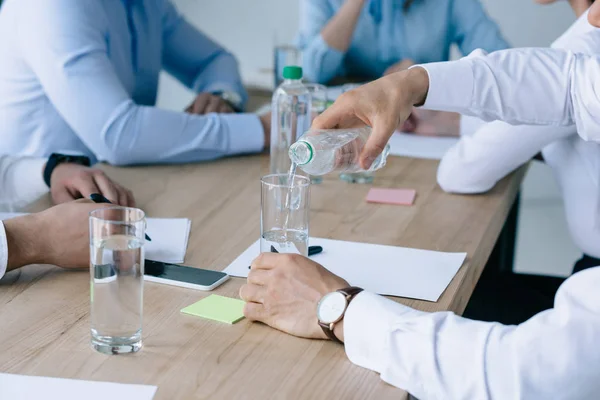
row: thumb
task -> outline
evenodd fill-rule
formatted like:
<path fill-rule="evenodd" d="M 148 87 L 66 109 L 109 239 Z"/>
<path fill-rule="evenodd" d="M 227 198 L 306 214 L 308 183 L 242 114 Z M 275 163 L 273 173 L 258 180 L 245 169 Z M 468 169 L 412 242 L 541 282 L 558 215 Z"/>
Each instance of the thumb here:
<path fill-rule="evenodd" d="M 392 119 L 383 117 L 379 117 L 373 121 L 373 129 L 361 153 L 360 158 L 361 168 L 366 169 L 370 168 L 374 160 L 382 153 L 390 138 L 392 136 L 399 124 L 399 121 L 395 121 Z"/>

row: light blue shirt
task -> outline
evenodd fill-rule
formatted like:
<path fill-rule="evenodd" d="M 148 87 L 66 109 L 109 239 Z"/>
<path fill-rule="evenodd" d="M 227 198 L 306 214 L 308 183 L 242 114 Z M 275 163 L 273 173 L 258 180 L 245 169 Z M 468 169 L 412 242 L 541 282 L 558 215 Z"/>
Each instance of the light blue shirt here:
<path fill-rule="evenodd" d="M 349 49 L 345 53 L 331 47 L 324 41 L 321 32 L 323 28 L 347 0 L 301 0 L 300 30 L 298 43 L 302 51 L 305 77 L 311 81 L 325 83 L 337 76 L 350 76 L 374 79 L 381 77 L 386 69 L 396 63 L 405 59 L 411 59 L 418 64 L 431 62 L 448 61 L 451 44 L 456 43 L 463 54 L 467 54 L 478 48 L 491 52 L 509 47 L 496 25 L 486 14 L 478 0 L 414 0 L 407 13 L 403 11 L 404 0 L 367 0 L 357 23 Z"/>
<path fill-rule="evenodd" d="M 0 153 L 42 156 L 58 151 L 78 152 L 113 164 L 174 163 L 208 160 L 227 155 L 262 151 L 264 143 L 263 129 L 257 116 L 248 114 L 197 116 L 155 108 L 159 74 L 163 68 L 195 92 L 234 91 L 245 97 L 235 58 L 183 19 L 168 0 L 6 0 L 0 10 Z"/>

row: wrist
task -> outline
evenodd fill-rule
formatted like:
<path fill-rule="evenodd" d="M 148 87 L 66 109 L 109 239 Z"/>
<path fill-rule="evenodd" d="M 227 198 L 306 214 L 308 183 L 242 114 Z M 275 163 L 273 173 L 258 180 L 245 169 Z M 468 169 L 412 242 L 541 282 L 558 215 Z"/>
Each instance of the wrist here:
<path fill-rule="evenodd" d="M 40 256 L 41 252 L 40 247 L 37 243 L 41 230 L 36 229 L 36 215 L 32 214 L 10 219 L 3 222 L 6 233 L 8 252 L 8 258 L 7 269 L 8 271 L 19 268 L 26 265 L 42 262 Z"/>
<path fill-rule="evenodd" d="M 334 325 L 334 334 L 341 342 L 345 342 L 344 339 L 344 318 Z"/>
<path fill-rule="evenodd" d="M 402 78 L 404 87 L 408 87 L 411 105 L 416 106 L 422 106 L 425 102 L 429 89 L 429 76 L 427 72 L 424 68 L 418 66 L 413 68 L 410 68 L 404 73 Z"/>

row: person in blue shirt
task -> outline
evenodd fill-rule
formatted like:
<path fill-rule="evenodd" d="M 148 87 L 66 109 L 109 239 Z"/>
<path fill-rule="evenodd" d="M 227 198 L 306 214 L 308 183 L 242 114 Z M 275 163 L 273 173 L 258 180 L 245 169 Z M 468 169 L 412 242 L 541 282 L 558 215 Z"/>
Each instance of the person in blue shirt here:
<path fill-rule="evenodd" d="M 451 45 L 456 44 L 464 55 L 478 48 L 491 52 L 509 47 L 495 23 L 487 16 L 478 0 L 301 0 L 299 46 L 302 51 L 305 76 L 313 82 L 326 83 L 336 77 L 350 77 L 365 80 L 377 79 L 385 74 L 406 68 L 414 63 L 448 61 Z"/>
<path fill-rule="evenodd" d="M 235 58 L 183 19 L 168 0 L 4 0 L 0 13 L 0 153 L 45 157 L 54 152 L 82 153 L 94 159 L 118 165 L 149 163 L 180 163 L 207 160 L 234 154 L 258 152 L 268 145 L 269 117 L 260 118 L 255 115 L 226 113 L 242 108 L 246 97 Z M 159 74 L 164 69 L 199 95 L 187 109 L 187 113 L 163 110 L 155 107 Z"/>

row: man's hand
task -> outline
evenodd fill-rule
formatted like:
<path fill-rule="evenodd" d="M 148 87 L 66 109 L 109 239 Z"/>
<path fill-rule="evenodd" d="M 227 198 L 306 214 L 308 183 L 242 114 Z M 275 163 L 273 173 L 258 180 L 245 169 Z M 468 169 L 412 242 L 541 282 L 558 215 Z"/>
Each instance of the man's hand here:
<path fill-rule="evenodd" d="M 260 121 L 263 128 L 264 138 L 264 147 L 265 149 L 269 149 L 270 145 L 271 127 L 271 119 L 272 115 L 270 111 L 269 113 L 259 116 Z"/>
<path fill-rule="evenodd" d="M 409 59 L 405 59 L 403 60 L 398 62 L 392 65 L 385 70 L 383 75 L 386 76 L 396 72 L 398 72 L 406 70 L 415 64 L 413 60 Z"/>
<path fill-rule="evenodd" d="M 195 99 L 184 111 L 191 114 L 202 115 L 212 113 L 233 113 L 234 111 L 228 103 L 220 97 L 216 95 L 209 93 L 200 93 Z"/>
<path fill-rule="evenodd" d="M 287 333 L 300 337 L 325 339 L 327 338 L 318 324 L 316 313 L 318 303 L 325 294 L 350 286 L 347 282 L 341 278 L 334 275 L 320 265 L 300 255 L 288 254 L 263 253 L 252 262 L 247 282 L 240 290 L 240 297 L 247 302 L 244 309 L 244 314 L 248 319 L 261 322 Z"/>
<path fill-rule="evenodd" d="M 416 67 L 409 70 L 394 73 L 345 93 L 340 96 L 337 101 L 322 114 L 314 120 L 312 128 L 317 129 L 325 129 L 346 128 L 367 125 L 372 127 L 373 131 L 360 155 L 361 168 L 368 169 L 376 158 L 380 155 L 392 134 L 410 115 L 414 105 L 419 105 L 424 103 L 429 86 L 428 74 L 425 69 Z"/>
<path fill-rule="evenodd" d="M 106 204 L 96 204 L 88 200 L 82 199 L 77 201 L 58 205 L 42 212 L 15 218 L 4 221 L 8 245 L 8 271 L 29 264 L 52 264 L 67 268 L 81 268 L 89 266 L 89 213 L 93 210 L 110 206 Z"/>
<path fill-rule="evenodd" d="M 71 201 L 80 198 L 87 198 L 94 193 L 99 193 L 115 204 L 132 207 L 136 205 L 132 192 L 111 180 L 103 171 L 75 164 L 64 163 L 58 165 L 53 171 L 51 177 L 51 193 L 54 204 L 59 204 Z"/>

